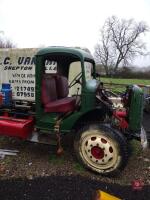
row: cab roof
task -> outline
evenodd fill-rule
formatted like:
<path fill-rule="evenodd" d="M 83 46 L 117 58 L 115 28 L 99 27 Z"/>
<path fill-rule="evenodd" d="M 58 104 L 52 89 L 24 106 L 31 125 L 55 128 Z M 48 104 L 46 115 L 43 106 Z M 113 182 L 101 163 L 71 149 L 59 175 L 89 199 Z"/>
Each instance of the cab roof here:
<path fill-rule="evenodd" d="M 46 47 L 48 48 L 44 48 L 40 50 L 37 52 L 36 56 L 38 56 L 54 53 L 61 53 L 70 54 L 74 55 L 78 57 L 82 60 L 82 59 L 85 60 L 92 60 L 90 61 L 94 62 L 94 60 L 91 54 L 84 50 L 76 48 L 66 47 Z"/>

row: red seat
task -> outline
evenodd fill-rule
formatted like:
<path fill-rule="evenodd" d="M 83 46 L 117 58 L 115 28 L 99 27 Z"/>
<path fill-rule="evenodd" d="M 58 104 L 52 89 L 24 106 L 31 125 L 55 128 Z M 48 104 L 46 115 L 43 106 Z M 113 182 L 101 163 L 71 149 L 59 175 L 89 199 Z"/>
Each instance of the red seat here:
<path fill-rule="evenodd" d="M 75 99 L 70 97 L 65 98 L 61 99 L 60 99 L 49 103 L 45 105 L 45 112 L 59 112 L 64 113 L 69 112 L 74 110 L 75 106 Z"/>
<path fill-rule="evenodd" d="M 50 102 L 57 100 L 57 93 L 55 77 L 53 76 L 48 75 L 50 74 L 46 74 L 43 76 L 42 83 L 42 90 L 41 97 L 43 105 L 45 105 Z"/>
<path fill-rule="evenodd" d="M 75 109 L 75 105 L 76 101 L 75 98 L 71 97 L 67 97 L 69 92 L 68 85 L 68 81 L 66 77 L 59 76 L 54 75 L 54 76 L 47 74 L 46 73 L 43 77 L 42 84 L 42 93 L 41 98 L 42 96 L 42 102 L 44 106 L 44 111 L 47 112 L 59 112 L 64 113 L 72 111 Z"/>

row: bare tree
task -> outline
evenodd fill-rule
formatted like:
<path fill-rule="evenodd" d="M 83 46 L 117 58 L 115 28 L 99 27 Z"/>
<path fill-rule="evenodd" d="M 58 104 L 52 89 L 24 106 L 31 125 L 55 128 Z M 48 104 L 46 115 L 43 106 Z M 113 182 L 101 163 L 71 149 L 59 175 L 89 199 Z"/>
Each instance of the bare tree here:
<path fill-rule="evenodd" d="M 112 46 L 110 36 L 111 36 L 109 30 L 106 29 L 108 28 L 104 25 L 102 29 L 100 31 L 101 35 L 101 39 L 100 43 L 95 46 L 95 56 L 97 61 L 103 66 L 104 66 L 105 70 L 107 75 L 109 75 L 109 74 L 111 70 L 112 69 L 110 69 L 113 63 L 112 64 L 113 58 L 113 52 L 110 51 L 112 51 L 111 44 Z"/>
<path fill-rule="evenodd" d="M 123 19 L 119 20 L 116 16 L 112 16 L 105 21 L 104 25 L 100 31 L 100 41 L 95 47 L 95 56 L 97 61 L 104 66 L 107 75 L 111 74 L 113 69 L 113 73 L 116 73 L 118 68 L 121 64 L 125 66 L 132 62 L 134 58 L 138 55 L 145 55 L 144 51 L 146 51 L 146 47 L 144 42 L 142 41 L 141 36 L 149 30 L 148 26 L 143 22 L 136 23 L 134 19 L 127 20 Z"/>
<path fill-rule="evenodd" d="M 4 37 L 3 38 L 4 32 L 2 31 L 0 31 L 0 48 L 14 48 L 15 46 L 12 41 Z"/>

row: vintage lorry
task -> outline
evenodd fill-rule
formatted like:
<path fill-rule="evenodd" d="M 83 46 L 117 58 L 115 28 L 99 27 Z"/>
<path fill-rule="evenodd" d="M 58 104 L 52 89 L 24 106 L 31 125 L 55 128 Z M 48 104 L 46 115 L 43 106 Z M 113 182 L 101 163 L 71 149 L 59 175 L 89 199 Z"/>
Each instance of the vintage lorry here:
<path fill-rule="evenodd" d="M 129 139 L 141 139 L 145 143 L 147 142 L 145 132 L 142 126 L 142 118 L 143 92 L 137 85 L 129 86 L 123 98 L 124 106 L 124 111 L 117 111 L 113 108 L 112 103 L 105 92 L 101 82 L 97 78 L 97 74 L 95 68 L 95 62 L 92 56 L 84 50 L 66 47 L 50 47 L 37 50 L 33 58 L 22 56 L 17 57 L 17 63 L 15 66 L 10 56 L 0 57 L 1 87 L 2 101 L 0 105 L 0 134 L 19 138 L 25 140 L 37 142 L 49 143 L 55 139 L 58 149 L 57 153 L 61 154 L 63 150 L 61 139 L 67 135 L 72 134 L 73 138 L 73 147 L 79 161 L 87 168 L 92 170 L 97 173 L 107 175 L 115 173 L 124 168 L 127 163 L 128 157 L 128 146 L 127 144 Z"/>

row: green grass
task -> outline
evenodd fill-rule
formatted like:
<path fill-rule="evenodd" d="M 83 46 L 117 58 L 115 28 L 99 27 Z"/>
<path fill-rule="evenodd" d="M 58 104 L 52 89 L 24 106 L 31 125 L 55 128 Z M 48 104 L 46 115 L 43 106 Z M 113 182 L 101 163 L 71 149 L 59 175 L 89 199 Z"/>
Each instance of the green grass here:
<path fill-rule="evenodd" d="M 65 156 L 63 155 L 59 156 L 54 154 L 52 156 L 51 154 L 49 161 L 55 165 L 63 165 L 65 162 Z"/>
<path fill-rule="evenodd" d="M 131 154 L 134 156 L 141 156 L 142 152 L 142 147 L 140 143 L 140 141 L 135 140 L 131 140 L 129 143 L 131 150 Z"/>
<path fill-rule="evenodd" d="M 102 76 L 101 81 L 103 81 L 105 83 L 109 83 L 124 84 L 139 84 L 146 85 L 150 85 L 150 80 L 136 79 L 126 79 L 112 78 L 103 78 Z"/>
<path fill-rule="evenodd" d="M 73 164 L 74 169 L 78 172 L 85 172 L 85 168 L 79 163 L 74 163 L 74 166 Z"/>
<path fill-rule="evenodd" d="M 111 78 L 103 78 L 102 76 L 101 81 L 103 82 L 106 87 L 107 88 L 113 91 L 114 92 L 121 92 L 125 91 L 126 87 L 126 85 L 133 85 L 131 84 L 144 85 L 142 86 L 146 85 L 150 85 L 150 80 L 138 79 L 127 79 Z M 114 85 L 112 84 L 125 84 L 123 85 Z M 110 85 L 106 85 L 107 82 Z"/>
<path fill-rule="evenodd" d="M 60 166 L 64 164 L 65 162 L 66 159 L 67 161 L 67 155 L 63 155 L 59 156 L 54 154 L 50 156 L 49 161 L 53 164 L 57 166 Z M 85 168 L 79 163 L 78 162 L 74 162 L 73 165 L 72 165 L 75 171 L 81 173 L 85 172 Z"/>

